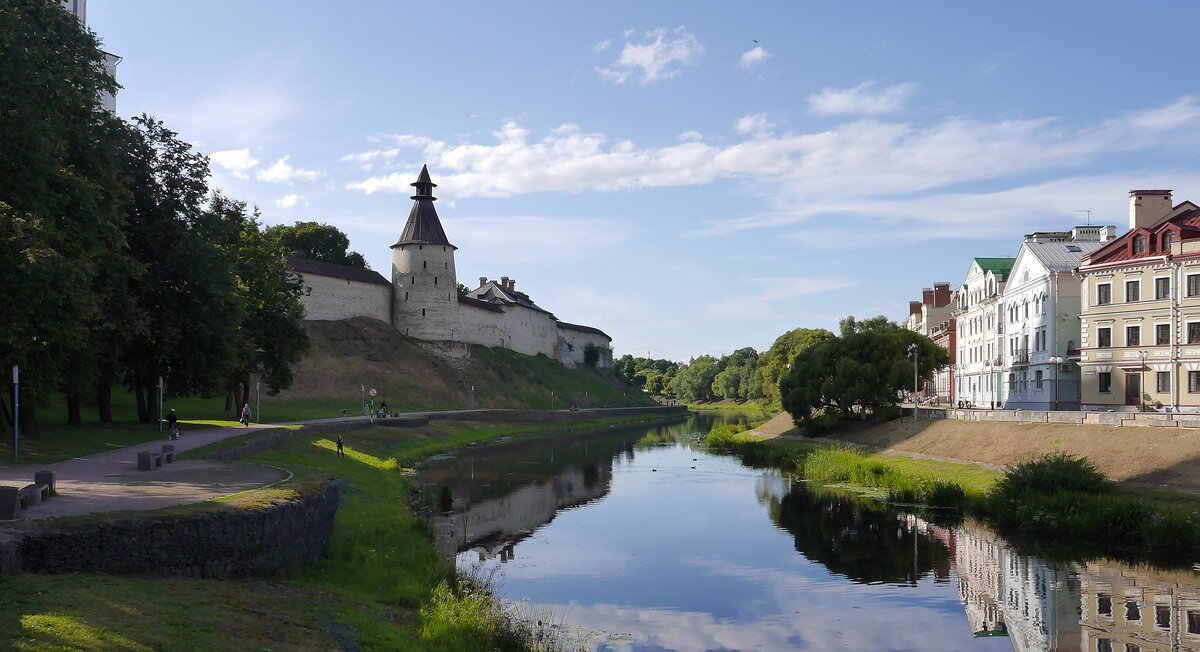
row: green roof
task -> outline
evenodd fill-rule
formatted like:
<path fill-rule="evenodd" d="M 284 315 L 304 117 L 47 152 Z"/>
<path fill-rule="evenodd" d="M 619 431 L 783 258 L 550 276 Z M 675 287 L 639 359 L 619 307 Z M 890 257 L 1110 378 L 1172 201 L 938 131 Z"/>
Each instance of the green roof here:
<path fill-rule="evenodd" d="M 1006 281 L 1008 275 L 1011 271 L 1015 262 L 1015 258 L 980 258 L 978 257 L 973 260 L 985 271 L 990 271 L 1002 281 Z"/>

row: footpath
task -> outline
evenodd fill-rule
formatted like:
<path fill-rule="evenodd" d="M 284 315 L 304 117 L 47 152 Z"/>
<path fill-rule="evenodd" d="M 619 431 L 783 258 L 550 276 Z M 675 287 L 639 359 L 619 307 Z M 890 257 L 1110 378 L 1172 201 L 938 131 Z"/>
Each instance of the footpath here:
<path fill-rule="evenodd" d="M 205 501 L 263 487 L 286 479 L 289 475 L 286 470 L 249 463 L 197 460 L 175 461 L 149 471 L 138 471 L 137 454 L 141 451 L 160 451 L 163 444 L 172 444 L 177 454 L 249 432 L 283 426 L 366 420 L 366 416 L 283 423 L 252 424 L 248 427 L 238 426 L 184 431 L 178 440 L 168 441 L 164 432 L 163 438 L 97 454 L 46 465 L 0 465 L 0 484 L 20 487 L 33 482 L 34 472 L 47 470 L 55 473 L 56 496 L 22 511 L 20 521 L 103 512 L 152 509 Z"/>

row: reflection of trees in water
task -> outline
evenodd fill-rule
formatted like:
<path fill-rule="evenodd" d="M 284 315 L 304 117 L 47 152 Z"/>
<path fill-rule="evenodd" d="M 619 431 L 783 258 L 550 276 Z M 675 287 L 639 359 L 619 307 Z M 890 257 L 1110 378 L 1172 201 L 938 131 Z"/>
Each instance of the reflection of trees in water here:
<path fill-rule="evenodd" d="M 834 495 L 830 492 L 816 492 L 797 482 L 780 500 L 772 500 L 770 511 L 772 520 L 793 535 L 795 548 L 808 559 L 822 564 L 829 570 L 859 582 L 914 583 L 931 570 L 948 566 L 951 554 L 939 540 L 917 531 L 895 510 L 878 503 Z"/>

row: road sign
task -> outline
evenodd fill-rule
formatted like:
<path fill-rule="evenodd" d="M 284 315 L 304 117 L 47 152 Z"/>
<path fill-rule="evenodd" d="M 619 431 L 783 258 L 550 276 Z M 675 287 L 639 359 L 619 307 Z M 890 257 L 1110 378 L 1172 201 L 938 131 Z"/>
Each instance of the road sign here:
<path fill-rule="evenodd" d="M 369 396 L 374 397 L 378 394 L 375 388 L 373 388 L 368 391 Z"/>

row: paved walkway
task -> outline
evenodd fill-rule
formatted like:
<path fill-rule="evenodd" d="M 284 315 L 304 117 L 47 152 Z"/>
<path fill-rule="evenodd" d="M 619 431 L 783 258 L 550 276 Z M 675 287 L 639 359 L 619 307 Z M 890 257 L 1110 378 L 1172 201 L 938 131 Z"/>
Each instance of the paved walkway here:
<path fill-rule="evenodd" d="M 138 471 L 136 454 L 140 451 L 160 451 L 162 444 L 173 444 L 177 454 L 251 431 L 272 428 L 291 424 L 269 423 L 238 427 L 215 428 L 185 431 L 180 439 L 169 443 L 166 438 L 47 465 L 0 465 L 0 485 L 21 486 L 32 483 L 35 471 L 50 470 L 55 472 L 57 496 L 21 512 L 21 521 L 100 512 L 151 509 L 205 501 L 261 487 L 285 479 L 289 473 L 283 470 L 247 463 L 194 460 L 178 461 L 150 471 Z M 354 417 L 296 422 L 308 424 L 358 420 L 366 417 Z"/>

